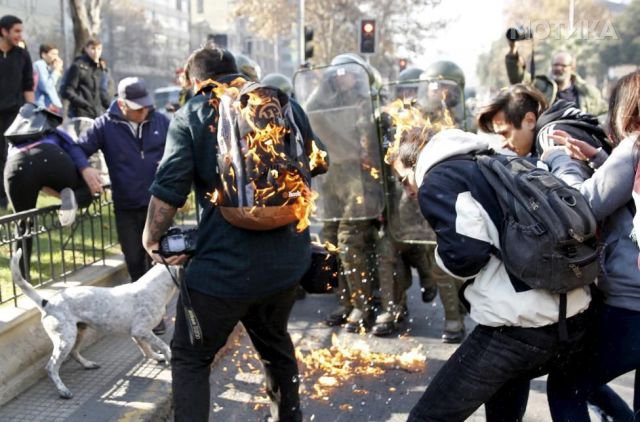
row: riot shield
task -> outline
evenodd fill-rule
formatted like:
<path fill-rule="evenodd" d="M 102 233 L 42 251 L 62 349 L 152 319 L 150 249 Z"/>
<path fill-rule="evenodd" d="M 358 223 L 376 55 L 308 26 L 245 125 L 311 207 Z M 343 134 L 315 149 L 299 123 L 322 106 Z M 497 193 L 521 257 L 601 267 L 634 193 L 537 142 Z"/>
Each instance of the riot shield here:
<path fill-rule="evenodd" d="M 295 97 L 307 113 L 314 132 L 327 149 L 330 163 L 328 172 L 324 175 L 314 178 L 314 188 L 319 194 L 316 204 L 315 218 L 320 221 L 364 220 L 379 217 L 384 209 L 384 193 L 382 183 L 382 165 L 380 144 L 374 115 L 373 102 L 369 87 L 369 76 L 364 67 L 357 63 L 348 63 L 339 65 L 320 67 L 298 71 L 293 78 Z"/>
<path fill-rule="evenodd" d="M 391 83 L 381 89 L 379 95 L 381 130 L 385 153 L 396 148 L 402 132 L 416 126 L 428 126 L 437 131 L 453 127 L 464 128 L 464 105 L 462 99 L 462 92 L 456 82 L 440 79 L 438 80 L 416 80 Z M 408 196 L 396 178 L 391 174 L 384 185 L 387 192 L 386 214 L 388 219 L 387 229 L 394 240 L 405 243 L 435 244 L 435 234 L 420 211 L 417 201 Z"/>

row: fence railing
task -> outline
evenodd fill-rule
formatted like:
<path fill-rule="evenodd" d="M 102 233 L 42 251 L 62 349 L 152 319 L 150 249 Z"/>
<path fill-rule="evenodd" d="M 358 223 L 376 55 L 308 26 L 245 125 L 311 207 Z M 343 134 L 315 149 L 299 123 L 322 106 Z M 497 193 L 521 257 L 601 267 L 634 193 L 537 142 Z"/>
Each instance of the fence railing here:
<path fill-rule="evenodd" d="M 35 286 L 43 286 L 59 280 L 66 281 L 68 274 L 79 269 L 104 260 L 110 249 L 117 246 L 117 237 L 115 229 L 115 219 L 110 194 L 110 190 L 106 189 L 104 194 L 92 202 L 89 207 L 79 210 L 74 224 L 69 227 L 61 227 L 58 217 L 59 204 L 0 217 L 0 304 L 12 301 L 17 305 L 17 297 L 21 294 L 12 282 L 9 262 L 18 246 L 24 251 L 31 250 L 25 277 Z"/>
<path fill-rule="evenodd" d="M 106 256 L 111 253 L 117 253 L 118 244 L 113 207 L 110 190 L 107 185 L 104 194 L 92 202 L 89 207 L 79 210 L 74 224 L 70 227 L 61 227 L 58 216 L 59 205 L 30 210 L 0 217 L 0 304 L 12 301 L 17 305 L 17 298 L 22 294 L 13 283 L 9 266 L 9 262 L 18 246 L 24 251 L 31 250 L 28 268 L 24 277 L 36 287 L 45 286 L 57 281 L 65 281 L 70 273 L 100 261 L 104 262 Z M 176 224 L 187 227 L 194 227 L 198 218 L 198 208 L 193 194 L 190 195 L 185 208 L 180 210 L 176 216 Z"/>

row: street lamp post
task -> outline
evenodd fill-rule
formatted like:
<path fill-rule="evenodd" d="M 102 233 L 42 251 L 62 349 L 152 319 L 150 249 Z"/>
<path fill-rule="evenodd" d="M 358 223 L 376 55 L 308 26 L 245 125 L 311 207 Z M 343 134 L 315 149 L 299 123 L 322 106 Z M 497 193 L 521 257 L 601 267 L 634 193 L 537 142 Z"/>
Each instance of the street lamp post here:
<path fill-rule="evenodd" d="M 299 54 L 299 67 L 303 64 L 305 60 L 305 14 L 304 10 L 305 6 L 305 0 L 298 0 L 298 32 Z"/>

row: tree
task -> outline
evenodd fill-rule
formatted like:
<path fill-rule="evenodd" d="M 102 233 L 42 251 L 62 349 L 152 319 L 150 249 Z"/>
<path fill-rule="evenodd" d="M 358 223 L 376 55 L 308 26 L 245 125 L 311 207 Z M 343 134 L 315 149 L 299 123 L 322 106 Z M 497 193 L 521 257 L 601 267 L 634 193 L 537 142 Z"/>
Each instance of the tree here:
<path fill-rule="evenodd" d="M 606 30 L 609 14 L 606 8 L 594 0 L 575 0 L 574 20 L 575 26 L 572 32 L 569 28 L 569 2 L 559 2 L 555 0 L 531 0 L 527 2 L 511 2 L 504 11 L 508 27 L 520 26 L 531 29 L 533 33 L 533 41 L 519 41 L 516 46 L 529 67 L 532 42 L 535 53 L 536 74 L 549 73 L 552 54 L 557 51 L 568 50 L 576 59 L 579 74 L 595 77 L 601 84 L 604 74 L 594 51 L 602 42 L 599 36 Z M 501 35 L 491 46 L 490 50 L 482 54 L 477 67 L 477 72 L 480 82 L 491 90 L 509 84 L 506 76 L 504 58 L 508 48 L 505 36 Z"/>
<path fill-rule="evenodd" d="M 70 6 L 75 43 L 74 56 L 80 55 L 88 39 L 96 36 L 100 33 L 101 25 L 101 12 L 102 0 L 70 0 Z"/>
<path fill-rule="evenodd" d="M 612 25 L 616 32 L 617 37 L 609 40 L 598 46 L 598 55 L 603 66 L 609 67 L 626 64 L 633 64 L 637 65 L 640 61 L 640 22 L 636 19 L 640 11 L 640 0 L 633 0 L 624 11 L 613 19 Z"/>
<path fill-rule="evenodd" d="M 477 93 L 480 95 L 485 94 L 489 94 L 501 88 L 510 85 L 507 77 L 504 59 L 505 40 L 501 37 L 493 42 L 489 51 L 479 55 L 476 67 L 476 73 L 481 87 L 489 92 Z"/>
<path fill-rule="evenodd" d="M 384 74 L 391 74 L 396 67 L 398 46 L 401 46 L 412 55 L 421 55 L 426 47 L 424 40 L 436 31 L 444 27 L 447 22 L 424 19 L 428 12 L 440 4 L 440 0 L 305 0 L 305 25 L 314 27 L 314 59 L 317 64 L 328 64 L 332 58 L 341 53 L 357 52 L 358 19 L 368 17 L 377 19 L 378 52 L 370 57 L 372 63 Z M 297 20 L 297 3 L 289 0 L 274 0 L 268 3 L 261 0 L 238 0 L 235 15 L 247 18 L 250 26 L 256 34 L 266 39 L 275 39 L 277 35 L 290 34 Z"/>

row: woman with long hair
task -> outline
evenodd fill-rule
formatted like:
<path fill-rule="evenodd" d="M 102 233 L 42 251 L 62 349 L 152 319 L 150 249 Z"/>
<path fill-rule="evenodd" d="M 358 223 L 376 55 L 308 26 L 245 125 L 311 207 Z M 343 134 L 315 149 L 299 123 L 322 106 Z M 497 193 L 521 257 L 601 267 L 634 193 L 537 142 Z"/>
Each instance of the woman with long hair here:
<path fill-rule="evenodd" d="M 554 173 L 571 185 L 579 189 L 588 200 L 600 225 L 603 247 L 601 262 L 601 272 L 598 278 L 596 292 L 601 293 L 601 298 L 596 298 L 595 312 L 584 361 L 575 364 L 575 370 L 570 376 L 549 378 L 548 384 L 549 400 L 553 419 L 560 421 L 589 421 L 586 399 L 593 391 L 617 377 L 640 367 L 640 271 L 638 267 L 638 246 L 632 235 L 636 209 L 632 196 L 640 155 L 640 71 L 635 71 L 620 79 L 613 91 L 610 100 L 610 137 L 613 148 L 611 155 L 595 172 L 591 178 L 584 180 L 571 157 L 592 161 L 598 151 L 583 142 L 574 139 L 559 130 L 553 136 L 557 144 L 564 145 L 546 150 L 542 157 Z M 635 422 L 640 420 L 640 380 L 636 375 L 634 401 Z"/>

